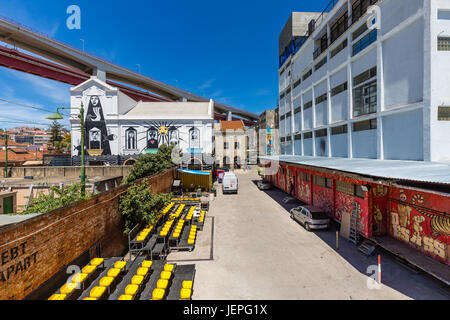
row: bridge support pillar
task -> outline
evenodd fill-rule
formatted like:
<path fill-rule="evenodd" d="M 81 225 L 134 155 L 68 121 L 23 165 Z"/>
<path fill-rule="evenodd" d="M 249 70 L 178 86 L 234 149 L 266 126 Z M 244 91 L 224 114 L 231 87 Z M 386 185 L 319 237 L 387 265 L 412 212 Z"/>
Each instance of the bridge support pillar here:
<path fill-rule="evenodd" d="M 106 82 L 106 72 L 100 69 L 96 68 L 95 67 L 93 74 L 93 76 L 97 77 L 100 80 L 104 82 Z"/>

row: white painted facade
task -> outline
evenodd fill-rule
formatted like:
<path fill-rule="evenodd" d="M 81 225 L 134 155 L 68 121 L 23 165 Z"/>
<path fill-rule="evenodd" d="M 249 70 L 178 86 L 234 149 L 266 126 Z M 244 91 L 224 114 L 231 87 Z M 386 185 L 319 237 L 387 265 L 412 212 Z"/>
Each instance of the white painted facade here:
<path fill-rule="evenodd" d="M 80 122 L 77 117 L 82 102 L 85 112 L 87 149 L 89 154 L 91 150 L 103 150 L 101 156 L 127 156 L 148 153 L 163 144 L 167 145 L 173 143 L 177 144 L 185 155 L 212 154 L 213 150 L 212 140 L 214 117 L 214 102 L 152 102 L 137 102 L 126 95 L 116 88 L 109 85 L 95 77 L 91 77 L 89 80 L 71 89 L 71 122 L 72 156 L 79 156 L 81 136 Z M 99 141 L 90 142 L 91 130 L 101 129 L 103 122 L 107 130 L 98 135 L 102 137 Z M 92 103 L 93 99 L 97 109 L 92 113 Z M 149 141 L 153 142 L 152 137 L 157 141 L 149 146 Z"/>
<path fill-rule="evenodd" d="M 279 104 L 281 153 L 285 154 L 338 157 L 404 160 L 450 161 L 450 121 L 438 120 L 438 106 L 450 106 L 450 51 L 438 51 L 438 37 L 450 37 L 450 0 L 386 0 L 375 2 L 380 9 L 375 21 L 367 14 L 352 22 L 352 7 L 357 0 L 340 0 L 297 52 L 289 57 L 279 69 L 279 86 L 280 100 Z M 379 23 L 375 41 L 360 51 L 355 49 L 372 32 L 370 28 L 357 36 L 353 34 L 369 21 Z M 346 11 L 350 18 L 347 30 L 331 43 L 330 30 L 334 24 Z M 370 104 L 361 107 L 361 114 L 355 114 L 355 97 L 359 96 L 359 88 L 363 93 L 361 98 L 365 101 L 376 98 L 376 104 L 370 110 Z M 313 53 L 319 46 L 318 40 L 328 33 L 328 47 L 314 59 Z M 375 76 L 355 85 L 355 77 L 372 68 L 377 71 Z M 331 53 L 346 40 L 348 45 L 336 54 Z M 346 82 L 347 90 L 335 91 Z M 314 67 L 325 58 L 327 62 L 318 68 Z M 311 69 L 311 77 L 302 78 Z M 323 95 L 327 98 L 320 102 Z"/>

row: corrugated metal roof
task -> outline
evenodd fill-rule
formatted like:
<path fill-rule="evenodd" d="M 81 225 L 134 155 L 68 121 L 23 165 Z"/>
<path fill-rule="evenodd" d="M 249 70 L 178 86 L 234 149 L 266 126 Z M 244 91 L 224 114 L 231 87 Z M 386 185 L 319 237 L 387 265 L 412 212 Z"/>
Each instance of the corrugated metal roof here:
<path fill-rule="evenodd" d="M 275 161 L 319 167 L 381 178 L 400 180 L 406 180 L 430 183 L 450 184 L 450 163 L 442 162 L 411 161 L 395 160 L 359 159 L 318 157 L 281 155 L 282 156 L 264 156 L 259 159 L 266 160 Z"/>
<path fill-rule="evenodd" d="M 0 217 L 0 227 L 22 222 L 29 219 L 33 218 L 41 214 L 42 213 L 31 213 L 33 214 L 21 215 L 7 215 L 1 214 Z"/>

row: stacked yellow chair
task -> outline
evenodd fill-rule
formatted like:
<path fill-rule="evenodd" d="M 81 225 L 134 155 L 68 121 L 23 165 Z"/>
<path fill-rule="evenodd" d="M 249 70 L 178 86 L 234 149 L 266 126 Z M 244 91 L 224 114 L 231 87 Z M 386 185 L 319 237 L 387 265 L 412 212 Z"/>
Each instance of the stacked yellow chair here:
<path fill-rule="evenodd" d="M 167 214 L 170 210 L 175 204 L 174 202 L 171 202 L 169 205 L 164 208 L 161 212 L 163 215 Z"/>
<path fill-rule="evenodd" d="M 171 215 L 171 217 L 178 218 L 181 214 L 185 207 L 184 203 L 183 205 L 182 203 L 177 209 L 175 213 Z"/>
<path fill-rule="evenodd" d="M 135 275 L 131 278 L 131 283 L 127 285 L 125 289 L 123 294 L 117 299 L 119 300 L 133 300 L 136 295 L 139 291 L 140 288 L 143 284 L 145 279 L 149 273 L 153 262 L 149 260 L 144 260 L 141 264 L 137 270 Z"/>
<path fill-rule="evenodd" d="M 191 221 L 192 219 L 195 208 L 195 206 L 191 206 L 187 215 L 186 214 L 186 219 L 187 221 Z"/>
<path fill-rule="evenodd" d="M 103 264 L 104 260 L 103 258 L 95 258 L 90 261 L 90 263 L 83 268 L 81 273 L 75 274 L 72 278 L 72 282 L 64 284 L 60 289 L 60 293 L 52 295 L 48 300 L 64 300 L 76 289 L 81 287 L 84 282 L 99 266 Z"/>
<path fill-rule="evenodd" d="M 147 225 L 140 233 L 136 239 L 136 241 L 141 242 L 145 241 L 152 230 L 153 228 L 153 226 L 149 225 Z"/>
<path fill-rule="evenodd" d="M 99 282 L 99 285 L 94 287 L 90 292 L 90 296 L 82 300 L 97 300 L 101 298 L 110 288 L 117 278 L 119 274 L 123 271 L 126 266 L 127 262 L 125 261 L 116 261 L 112 268 L 108 269 L 107 276 L 102 277 Z"/>
<path fill-rule="evenodd" d="M 190 300 L 192 295 L 193 283 L 192 281 L 183 281 L 182 284 L 182 288 L 180 291 L 180 300 Z"/>
<path fill-rule="evenodd" d="M 174 220 L 175 219 L 169 219 L 164 225 L 161 231 L 160 232 L 160 236 L 163 237 L 167 236 L 173 224 Z"/>
<path fill-rule="evenodd" d="M 177 239 L 179 238 L 183 228 L 185 221 L 186 220 L 180 219 L 178 222 L 172 235 L 172 237 Z"/>
<path fill-rule="evenodd" d="M 196 225 L 192 225 L 190 231 L 188 240 L 188 244 L 194 244 L 196 239 L 197 230 L 197 226 Z"/>
<path fill-rule="evenodd" d="M 161 273 L 160 278 L 157 282 L 157 287 L 153 290 L 152 295 L 152 299 L 149 300 L 161 300 L 164 298 L 167 289 L 173 276 L 174 271 L 176 267 L 176 265 L 172 264 L 165 264 L 163 271 Z"/>
<path fill-rule="evenodd" d="M 201 213 L 198 221 L 199 223 L 203 223 L 204 221 L 205 216 L 206 212 L 207 211 L 201 211 Z"/>

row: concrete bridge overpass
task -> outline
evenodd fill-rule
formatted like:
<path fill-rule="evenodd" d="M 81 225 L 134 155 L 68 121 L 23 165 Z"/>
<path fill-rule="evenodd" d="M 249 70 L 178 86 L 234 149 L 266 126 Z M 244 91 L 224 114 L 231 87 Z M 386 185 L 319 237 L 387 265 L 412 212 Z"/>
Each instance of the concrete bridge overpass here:
<path fill-rule="evenodd" d="M 62 72 L 67 76 L 83 78 L 87 75 L 93 75 L 105 81 L 115 81 L 113 85 L 122 86 L 121 90 L 134 91 L 134 94 L 148 95 L 149 93 L 125 86 L 129 85 L 154 93 L 149 95 L 155 101 L 183 101 L 206 102 L 210 100 L 151 78 L 82 51 L 67 44 L 57 41 L 17 23 L 0 17 L 0 41 L 33 53 L 67 67 L 63 70 L 54 70 L 61 69 L 58 65 L 54 64 L 51 71 L 45 60 L 41 60 L 36 58 L 16 51 L 16 54 L 7 53 L 7 48 L 0 48 L 0 65 L 60 81 L 61 75 L 54 75 Z M 217 114 L 217 119 L 222 119 L 232 114 L 245 120 L 246 125 L 250 125 L 259 118 L 256 114 L 220 103 L 215 102 L 215 110 Z M 38 72 L 30 72 L 28 65 L 31 59 L 34 63 L 44 64 Z"/>

